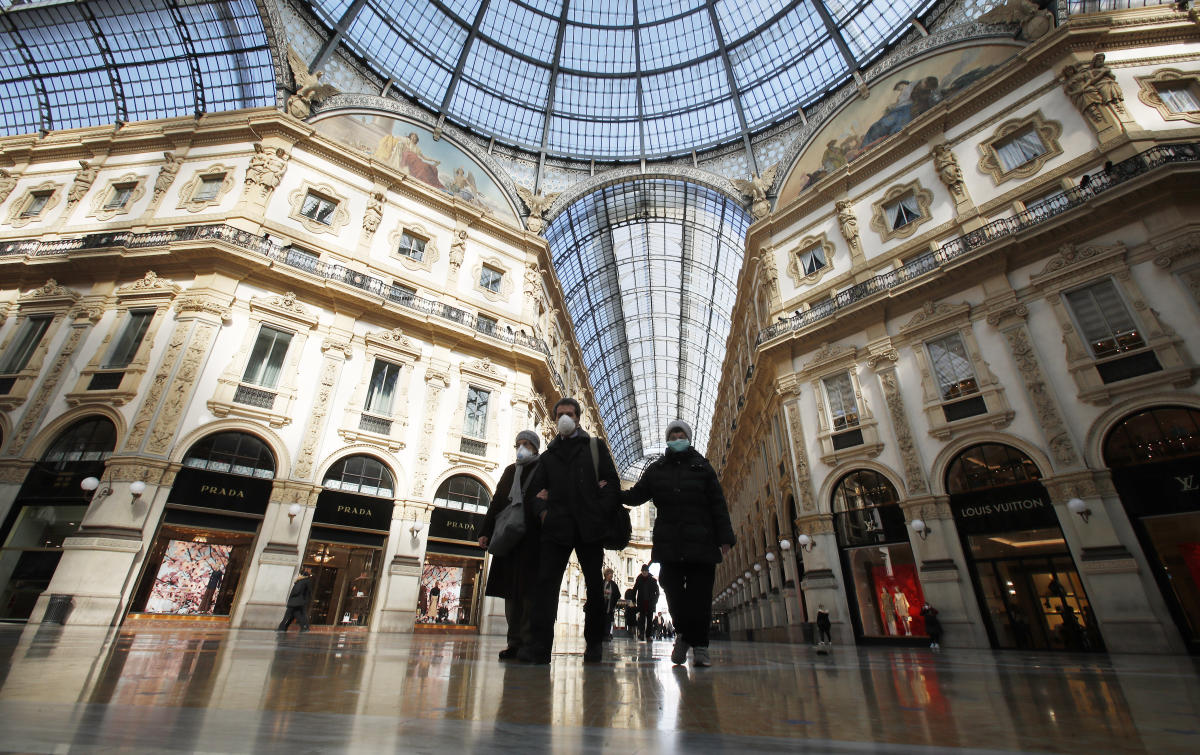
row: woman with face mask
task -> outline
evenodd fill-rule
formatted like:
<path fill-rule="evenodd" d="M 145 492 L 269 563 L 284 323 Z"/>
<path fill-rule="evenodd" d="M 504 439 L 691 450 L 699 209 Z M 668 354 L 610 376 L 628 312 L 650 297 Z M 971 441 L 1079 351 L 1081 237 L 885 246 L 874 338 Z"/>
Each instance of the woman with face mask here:
<path fill-rule="evenodd" d="M 716 565 L 735 543 L 726 502 L 714 469 L 705 458 L 691 446 L 692 432 L 690 425 L 682 420 L 674 420 L 667 427 L 667 448 L 664 456 L 648 466 L 635 486 L 622 494 L 622 503 L 629 506 L 641 505 L 652 498 L 657 511 L 654 525 L 652 561 L 660 563 L 659 582 L 665 594 L 676 633 L 671 659 L 676 665 L 685 663 L 690 648 L 693 666 L 710 666 L 709 639 L 712 593 Z"/>
<path fill-rule="evenodd" d="M 530 489 L 539 458 L 540 438 L 533 430 L 523 430 L 517 434 L 515 444 L 515 462 L 507 467 L 501 477 L 487 512 L 476 533 L 480 547 L 487 547 L 495 528 L 496 518 L 512 502 L 522 502 L 525 514 L 525 534 L 515 548 L 505 555 L 493 555 L 484 595 L 505 599 L 505 614 L 508 626 L 506 649 L 498 653 L 501 660 L 515 659 L 522 646 L 528 647 L 532 640 L 533 601 L 539 561 L 540 524 L 534 514 L 531 500 L 537 489 Z"/>

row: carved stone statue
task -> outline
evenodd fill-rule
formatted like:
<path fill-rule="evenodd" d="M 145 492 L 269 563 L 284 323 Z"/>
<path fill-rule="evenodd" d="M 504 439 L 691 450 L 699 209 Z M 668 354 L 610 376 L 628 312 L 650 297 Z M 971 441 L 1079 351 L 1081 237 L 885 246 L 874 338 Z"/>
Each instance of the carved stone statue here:
<path fill-rule="evenodd" d="M 455 230 L 450 246 L 449 253 L 449 262 L 453 271 L 456 271 L 463 262 L 465 255 L 467 230 L 460 228 Z"/>
<path fill-rule="evenodd" d="M 733 179 L 734 186 L 745 196 L 751 200 L 751 213 L 756 220 L 761 219 L 770 212 L 770 206 L 767 200 L 767 192 L 773 184 L 779 167 L 777 163 L 756 176 L 752 176 L 750 180 Z"/>
<path fill-rule="evenodd" d="M 6 200 L 16 186 L 18 179 L 11 174 L 7 169 L 0 168 L 0 203 Z"/>
<path fill-rule="evenodd" d="M 849 200 L 838 200 L 835 204 L 839 226 L 842 235 L 849 245 L 852 251 L 861 251 L 858 225 Z"/>
<path fill-rule="evenodd" d="M 364 216 L 363 223 L 363 229 L 368 234 L 376 233 L 382 218 L 384 194 L 377 192 L 371 194 Z"/>
<path fill-rule="evenodd" d="M 1122 91 L 1111 68 L 1106 65 L 1104 53 L 1096 53 L 1091 62 L 1089 74 L 1091 82 L 1096 88 L 1103 103 L 1112 107 L 1119 113 L 1124 113 L 1123 101 L 1124 97 Z"/>
<path fill-rule="evenodd" d="M 324 71 L 309 72 L 309 68 L 300 55 L 289 45 L 288 50 L 288 60 L 296 85 L 296 93 L 289 97 L 286 103 L 286 108 L 288 113 L 298 118 L 307 118 L 311 113 L 311 109 L 313 104 L 339 92 L 333 85 L 321 83 Z"/>
<path fill-rule="evenodd" d="M 559 193 L 542 194 L 534 192 L 518 184 L 516 187 L 518 194 L 530 211 L 527 223 L 528 230 L 534 233 L 540 233 L 544 226 L 543 214 L 552 206 Z"/>
<path fill-rule="evenodd" d="M 251 159 L 245 179 L 247 186 L 259 186 L 264 196 L 278 186 L 285 172 L 289 157 L 282 148 L 271 148 L 262 143 L 254 144 L 255 154 Z"/>
<path fill-rule="evenodd" d="M 1064 90 L 1079 112 L 1096 124 L 1103 124 L 1105 120 L 1103 109 L 1104 101 L 1099 88 L 1093 79 L 1089 69 L 1073 64 L 1067 64 L 1061 71 L 1063 82 Z"/>
<path fill-rule="evenodd" d="M 957 199 L 965 196 L 965 186 L 962 172 L 949 145 L 943 142 L 934 146 L 933 150 L 934 158 L 934 164 L 940 179 L 950 190 Z"/>
<path fill-rule="evenodd" d="M 152 204 L 157 205 L 163 195 L 173 182 L 182 164 L 183 160 L 170 152 L 164 152 L 165 161 L 158 174 L 155 180 L 152 199 Z"/>
<path fill-rule="evenodd" d="M 68 192 L 67 199 L 67 207 L 70 208 L 80 201 L 86 194 L 99 172 L 99 168 L 90 164 L 86 161 L 80 160 L 79 163 L 81 168 L 74 177 L 73 182 Z"/>
<path fill-rule="evenodd" d="M 1008 0 L 1003 4 L 998 6 L 979 17 L 979 22 L 987 24 L 1019 24 L 1021 28 L 1021 35 L 1025 40 L 1033 41 L 1043 36 L 1054 27 L 1054 16 L 1049 10 L 1039 9 L 1038 5 L 1030 0 Z"/>

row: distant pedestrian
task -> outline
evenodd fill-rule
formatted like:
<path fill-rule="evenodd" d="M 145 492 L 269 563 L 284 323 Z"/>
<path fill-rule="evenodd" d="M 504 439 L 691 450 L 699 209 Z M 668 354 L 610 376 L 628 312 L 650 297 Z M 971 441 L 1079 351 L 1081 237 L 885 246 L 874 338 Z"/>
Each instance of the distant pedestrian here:
<path fill-rule="evenodd" d="M 920 613 L 923 618 L 924 616 L 926 632 L 930 639 L 930 648 L 935 651 L 940 651 L 940 640 L 942 636 L 943 630 L 942 626 L 938 617 L 938 610 L 925 601 Z"/>
<path fill-rule="evenodd" d="M 649 569 L 649 564 L 644 564 L 634 586 L 635 599 L 638 614 L 637 621 L 637 635 L 640 640 L 647 641 L 653 641 L 652 631 L 655 608 L 660 594 L 658 582 L 651 573 Z"/>
<path fill-rule="evenodd" d="M 816 624 L 818 632 L 818 643 L 819 647 L 827 649 L 827 646 L 831 645 L 831 623 L 829 611 L 823 605 L 819 605 L 816 617 Z"/>
<path fill-rule="evenodd" d="M 613 579 L 614 573 L 613 568 L 605 568 L 604 573 L 604 598 L 606 629 L 604 641 L 612 641 L 612 630 L 616 608 L 621 596 L 620 588 Z"/>
<path fill-rule="evenodd" d="M 634 589 L 632 587 L 625 591 L 625 626 L 631 638 L 636 638 L 637 634 L 637 609 Z"/>
<path fill-rule="evenodd" d="M 300 632 L 309 631 L 308 606 L 312 596 L 312 585 L 311 570 L 303 569 L 296 579 L 290 591 L 287 602 L 285 615 L 277 629 L 281 632 L 286 632 L 294 619 L 298 621 Z"/>

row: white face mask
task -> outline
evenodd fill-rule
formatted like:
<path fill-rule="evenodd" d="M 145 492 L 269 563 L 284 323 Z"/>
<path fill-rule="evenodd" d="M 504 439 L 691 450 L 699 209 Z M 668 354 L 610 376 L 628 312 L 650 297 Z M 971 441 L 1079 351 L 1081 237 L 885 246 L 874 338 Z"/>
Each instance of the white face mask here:
<path fill-rule="evenodd" d="M 530 450 L 527 446 L 522 445 L 517 448 L 516 455 L 517 460 L 522 461 L 534 455 L 534 452 Z"/>
<path fill-rule="evenodd" d="M 569 436 L 576 430 L 576 424 L 571 416 L 564 414 L 559 417 L 557 421 L 557 427 L 559 434 L 565 437 Z"/>

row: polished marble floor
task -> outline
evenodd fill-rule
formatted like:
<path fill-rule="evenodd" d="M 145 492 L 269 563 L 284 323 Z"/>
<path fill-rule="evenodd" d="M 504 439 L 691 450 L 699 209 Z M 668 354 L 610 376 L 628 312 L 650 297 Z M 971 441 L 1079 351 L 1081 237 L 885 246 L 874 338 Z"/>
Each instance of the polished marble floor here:
<path fill-rule="evenodd" d="M 21 753 L 136 752 L 201 752 L 205 753 L 412 752 L 456 755 L 483 752 L 749 753 L 766 752 L 891 753 L 1200 753 L 1200 662 L 1191 657 L 1042 655 L 1020 653 L 843 647 L 821 657 L 807 647 L 756 643 L 716 643 L 713 668 L 672 667 L 669 643 L 613 642 L 602 665 L 583 665 L 576 642 L 562 640 L 549 668 L 497 662 L 501 638 L 272 632 L 0 626 L 0 751 Z"/>

